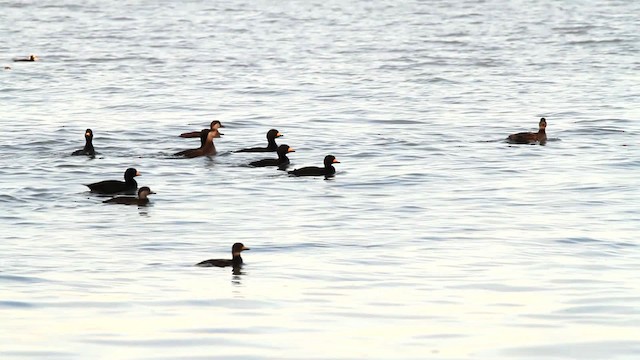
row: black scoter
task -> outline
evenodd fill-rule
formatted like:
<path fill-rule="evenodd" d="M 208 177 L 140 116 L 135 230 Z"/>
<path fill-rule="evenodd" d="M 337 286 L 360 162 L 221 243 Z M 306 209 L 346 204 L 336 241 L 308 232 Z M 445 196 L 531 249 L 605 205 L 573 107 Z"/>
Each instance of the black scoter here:
<path fill-rule="evenodd" d="M 332 155 L 327 155 L 324 159 L 324 167 L 305 167 L 293 170 L 288 172 L 289 174 L 297 176 L 326 176 L 326 177 L 334 175 L 336 171 L 332 164 L 337 163 L 341 163 Z"/>
<path fill-rule="evenodd" d="M 91 129 L 86 129 L 85 134 L 85 145 L 83 149 L 80 149 L 73 152 L 72 155 L 84 155 L 95 156 L 95 151 L 92 142 L 93 137 L 93 133 Z"/>
<path fill-rule="evenodd" d="M 277 151 L 278 146 L 275 141 L 276 138 L 283 136 L 277 129 L 272 129 L 267 132 L 266 137 L 268 141 L 267 147 L 261 147 L 247 148 L 236 151 L 237 152 L 270 152 Z"/>
<path fill-rule="evenodd" d="M 200 262 L 195 266 L 208 267 L 226 267 L 231 266 L 234 268 L 239 268 L 243 266 L 243 261 L 240 254 L 243 250 L 251 250 L 246 247 L 241 243 L 235 243 L 232 247 L 232 259 L 211 259 Z"/>
<path fill-rule="evenodd" d="M 295 150 L 287 145 L 283 144 L 278 147 L 277 151 L 278 159 L 264 159 L 256 161 L 249 163 L 250 166 L 258 167 L 277 166 L 281 168 L 285 168 L 290 162 L 289 158 L 286 156 L 290 152 L 295 152 Z"/>
<path fill-rule="evenodd" d="M 113 180 L 107 180 L 85 185 L 89 187 L 92 192 L 104 194 L 131 193 L 136 191 L 137 187 L 137 183 L 134 177 L 136 176 L 140 176 L 140 173 L 134 168 L 129 168 L 124 172 L 124 177 L 125 181 Z"/>

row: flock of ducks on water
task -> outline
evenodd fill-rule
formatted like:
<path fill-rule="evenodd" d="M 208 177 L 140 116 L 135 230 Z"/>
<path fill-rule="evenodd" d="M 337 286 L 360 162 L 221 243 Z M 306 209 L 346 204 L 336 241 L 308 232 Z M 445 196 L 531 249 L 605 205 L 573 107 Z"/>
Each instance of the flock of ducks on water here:
<path fill-rule="evenodd" d="M 296 150 L 285 144 L 278 146 L 275 139 L 283 136 L 277 129 L 270 129 L 266 135 L 268 143 L 266 147 L 254 147 L 237 150 L 238 153 L 253 153 L 276 152 L 279 157 L 263 159 L 251 162 L 247 165 L 254 167 L 276 167 L 281 170 L 286 170 L 290 163 L 287 154 Z M 173 155 L 179 157 L 191 158 L 214 155 L 217 153 L 213 139 L 224 135 L 218 130 L 223 127 L 220 121 L 215 120 L 210 123 L 210 128 L 197 131 L 183 133 L 178 136 L 185 138 L 200 137 L 200 147 L 181 151 Z M 114 180 L 106 180 L 86 185 L 93 193 L 112 195 L 135 192 L 139 185 L 134 178 L 141 174 L 134 168 L 128 168 L 124 174 L 124 181 Z M 291 176 L 323 176 L 327 178 L 334 176 L 336 171 L 333 164 L 340 162 L 332 155 L 327 155 L 324 159 L 324 167 L 311 166 L 299 168 L 288 172 Z M 154 193 L 147 187 L 143 187 L 138 190 L 138 197 L 124 197 L 104 201 L 108 203 L 114 203 L 136 205 L 144 205 L 148 203 L 148 195 Z M 75 151 L 70 155 L 79 156 L 89 156 L 93 157 L 97 154 L 93 144 L 94 132 L 90 129 L 85 130 L 85 146 L 81 149 Z"/>
<path fill-rule="evenodd" d="M 137 192 L 137 196 L 116 196 L 104 201 L 102 203 L 146 206 L 149 202 L 148 196 L 155 193 L 148 186 L 138 187 L 135 177 L 140 176 L 140 172 L 134 168 L 127 168 L 124 174 L 124 181 L 116 180 L 105 180 L 85 185 L 94 193 L 108 195 L 128 194 Z M 248 163 L 253 167 L 277 167 L 281 170 L 286 170 L 290 163 L 287 154 L 296 150 L 285 144 L 278 146 L 275 139 L 283 136 L 277 129 L 270 129 L 267 133 L 267 146 L 246 148 L 235 151 L 239 153 L 255 153 L 276 152 L 279 157 L 258 160 Z M 189 158 L 216 155 L 216 150 L 212 140 L 223 135 L 218 129 L 224 127 L 220 121 L 214 119 L 208 129 L 183 133 L 178 136 L 185 138 L 193 138 L 198 137 L 200 141 L 200 147 L 177 152 L 173 156 Z M 239 242 L 232 245 L 232 259 L 212 259 L 200 262 L 196 266 L 207 267 L 233 267 L 234 271 L 238 271 L 243 263 L 240 253 L 250 249 Z M 323 176 L 327 178 L 334 176 L 336 171 L 332 164 L 340 162 L 332 155 L 327 155 L 324 160 L 324 167 L 318 167 L 312 166 L 299 168 L 288 172 L 291 176 Z M 72 156 L 86 156 L 95 157 L 96 153 L 93 143 L 94 132 L 90 129 L 85 130 L 85 147 L 72 152 Z"/>
<path fill-rule="evenodd" d="M 277 152 L 278 157 L 254 161 L 248 164 L 255 167 L 275 166 L 284 171 L 290 162 L 286 154 L 296 151 L 285 144 L 277 146 L 275 139 L 283 136 L 277 129 L 270 129 L 266 135 L 268 143 L 266 147 L 255 147 L 238 150 L 235 152 L 246 153 Z M 223 127 L 220 121 L 215 120 L 210 123 L 209 129 L 179 134 L 183 138 L 199 137 L 201 141 L 200 147 L 177 152 L 174 156 L 190 158 L 213 155 L 217 152 L 212 140 L 223 135 L 218 129 Z M 137 183 L 134 178 L 141 174 L 134 168 L 128 168 L 124 174 L 125 181 L 107 180 L 86 185 L 92 192 L 110 195 L 135 191 Z M 232 247 L 232 259 L 209 259 L 195 265 L 205 267 L 233 267 L 234 271 L 239 271 L 243 263 L 241 252 L 249 249 L 241 243 L 235 243 Z M 507 137 L 508 142 L 518 144 L 533 144 L 538 143 L 543 144 L 547 141 L 546 130 L 546 118 L 540 118 L 538 132 L 523 132 L 512 134 Z M 332 155 L 327 155 L 324 160 L 324 167 L 304 167 L 287 172 L 293 176 L 321 176 L 330 177 L 336 173 L 333 164 L 340 162 Z M 119 204 L 143 206 L 149 203 L 148 195 L 155 194 L 147 185 L 139 188 L 137 197 L 124 196 L 114 197 L 102 202 Z M 93 144 L 93 132 L 90 128 L 85 133 L 85 146 L 81 149 L 74 151 L 72 155 L 96 156 Z"/>
<path fill-rule="evenodd" d="M 128 168 L 124 174 L 124 181 L 114 180 L 106 180 L 86 185 L 92 192 L 107 195 L 112 195 L 137 192 L 137 197 L 125 196 L 118 196 L 102 202 L 107 203 L 144 206 L 150 202 L 148 196 L 155 193 L 148 186 L 138 187 L 135 177 L 141 174 L 136 168 Z M 296 151 L 287 145 L 277 145 L 275 139 L 283 136 L 277 129 L 270 129 L 266 135 L 268 143 L 266 147 L 254 147 L 237 150 L 238 153 L 249 153 L 276 152 L 278 157 L 254 161 L 248 164 L 254 167 L 264 167 L 273 166 L 285 171 L 290 162 L 286 154 Z M 223 126 L 219 120 L 213 120 L 208 129 L 183 133 L 178 136 L 185 138 L 200 138 L 200 147 L 177 152 L 174 156 L 189 158 L 214 155 L 216 150 L 212 140 L 223 135 L 219 130 Z M 543 144 L 547 141 L 546 130 L 547 123 L 545 118 L 541 118 L 539 122 L 539 130 L 535 132 L 522 132 L 508 135 L 507 142 L 517 144 Z M 200 262 L 195 266 L 212 267 L 233 267 L 234 271 L 242 267 L 243 261 L 241 257 L 241 252 L 250 249 L 241 243 L 235 243 L 232 247 L 232 259 L 211 259 Z M 333 164 L 340 162 L 332 155 L 327 155 L 324 159 L 324 167 L 304 167 L 287 172 L 293 176 L 320 176 L 331 177 L 336 173 Z M 74 151 L 71 155 L 78 156 L 95 156 L 96 154 L 93 144 L 93 132 L 90 128 L 85 133 L 85 146 L 81 149 Z M 37 56 L 31 54 L 28 58 L 15 58 L 14 62 L 32 62 L 38 60 Z M 4 69 L 12 69 L 6 65 Z"/>

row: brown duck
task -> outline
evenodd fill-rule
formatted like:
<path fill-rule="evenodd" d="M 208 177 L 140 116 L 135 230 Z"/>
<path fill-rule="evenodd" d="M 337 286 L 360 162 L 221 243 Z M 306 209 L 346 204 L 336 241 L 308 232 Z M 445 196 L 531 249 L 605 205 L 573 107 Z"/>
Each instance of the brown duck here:
<path fill-rule="evenodd" d="M 148 187 L 144 186 L 139 189 L 137 197 L 125 196 L 114 197 L 114 198 L 103 201 L 103 203 L 111 203 L 129 205 L 134 205 L 143 206 L 149 203 L 148 195 L 153 194 L 157 194 Z"/>
<path fill-rule="evenodd" d="M 541 118 L 539 122 L 539 128 L 538 132 L 523 132 L 509 135 L 507 139 L 510 143 L 521 144 L 526 144 L 538 142 L 545 143 L 547 139 L 546 133 L 545 128 L 546 130 L 547 123 L 545 118 Z"/>
<path fill-rule="evenodd" d="M 194 149 L 185 150 L 174 154 L 176 156 L 183 156 L 189 158 L 211 155 L 216 155 L 216 149 L 213 143 L 213 139 L 222 135 L 217 129 L 213 130 L 204 129 L 200 132 L 202 137 L 206 136 L 204 144 L 200 148 Z"/>
<path fill-rule="evenodd" d="M 188 132 L 180 134 L 179 136 L 183 138 L 189 138 L 200 137 L 202 131 L 191 131 L 193 132 Z M 224 127 L 219 120 L 213 120 L 210 124 L 210 128 L 207 130 L 216 130 L 222 127 Z M 201 146 L 205 144 L 201 137 Z"/>

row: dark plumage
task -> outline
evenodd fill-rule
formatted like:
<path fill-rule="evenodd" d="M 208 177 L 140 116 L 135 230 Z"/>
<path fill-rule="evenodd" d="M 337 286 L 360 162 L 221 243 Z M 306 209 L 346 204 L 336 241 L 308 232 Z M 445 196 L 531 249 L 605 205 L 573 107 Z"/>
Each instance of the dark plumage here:
<path fill-rule="evenodd" d="M 200 262 L 195 266 L 208 267 L 225 267 L 232 266 L 234 269 L 242 267 L 243 263 L 240 253 L 245 250 L 251 250 L 240 243 L 235 243 L 232 247 L 232 259 L 211 259 Z"/>
<path fill-rule="evenodd" d="M 276 151 L 278 147 L 275 141 L 276 138 L 283 136 L 277 129 L 272 129 L 267 132 L 266 137 L 268 141 L 267 147 L 261 147 L 247 148 L 236 151 L 237 152 L 271 152 Z"/>
<path fill-rule="evenodd" d="M 335 168 L 331 165 L 334 163 L 341 163 L 332 155 L 327 155 L 324 159 L 324 167 L 305 167 L 293 170 L 288 172 L 289 174 L 297 176 L 323 176 L 327 177 L 335 174 Z"/>
<path fill-rule="evenodd" d="M 131 193 L 135 192 L 137 188 L 137 183 L 134 178 L 136 176 L 140 176 L 140 173 L 134 168 L 129 168 L 124 172 L 124 177 L 125 181 L 111 180 L 102 181 L 86 185 L 90 188 L 92 192 L 104 194 Z"/>
<path fill-rule="evenodd" d="M 141 206 L 149 204 L 148 194 L 157 194 L 148 187 L 144 186 L 139 189 L 137 197 L 132 197 L 126 196 L 116 197 L 103 201 L 103 203 L 110 203 L 130 205 L 136 205 Z"/>
<path fill-rule="evenodd" d="M 213 143 L 213 139 L 222 135 L 217 129 L 212 130 L 204 129 L 201 132 L 201 137 L 205 138 L 204 146 L 203 144 L 200 148 L 194 149 L 185 150 L 174 154 L 176 156 L 183 156 L 188 158 L 192 158 L 202 156 L 213 155 L 217 152 Z"/>
<path fill-rule="evenodd" d="M 36 61 L 38 60 L 37 56 L 36 56 L 32 54 L 27 58 L 16 58 L 12 60 L 15 62 L 31 62 Z"/>
<path fill-rule="evenodd" d="M 180 134 L 179 136 L 183 138 L 189 138 L 200 137 L 201 139 L 201 146 L 203 146 L 206 139 L 206 137 L 203 139 L 201 135 L 202 131 L 191 131 L 193 132 L 188 132 Z M 222 127 L 224 127 L 221 123 L 221 122 L 217 120 L 213 120 L 210 124 L 210 128 L 208 129 L 204 129 L 203 131 L 206 130 L 216 130 Z"/>
<path fill-rule="evenodd" d="M 545 118 L 541 118 L 539 122 L 539 128 L 538 132 L 523 132 L 509 135 L 507 139 L 509 143 L 524 144 L 534 143 L 536 142 L 545 143 L 547 139 L 546 133 L 546 129 L 547 123 Z"/>
<path fill-rule="evenodd" d="M 84 155 L 95 156 L 95 150 L 92 143 L 93 135 L 93 133 L 91 129 L 86 129 L 85 134 L 85 145 L 83 149 L 80 149 L 73 152 L 72 155 L 76 156 L 79 155 Z"/>
<path fill-rule="evenodd" d="M 295 150 L 287 145 L 283 144 L 278 147 L 277 151 L 278 159 L 264 159 L 256 161 L 249 163 L 250 166 L 258 167 L 277 166 L 283 168 L 287 166 L 290 162 L 289 158 L 286 155 L 290 152 L 295 152 Z"/>

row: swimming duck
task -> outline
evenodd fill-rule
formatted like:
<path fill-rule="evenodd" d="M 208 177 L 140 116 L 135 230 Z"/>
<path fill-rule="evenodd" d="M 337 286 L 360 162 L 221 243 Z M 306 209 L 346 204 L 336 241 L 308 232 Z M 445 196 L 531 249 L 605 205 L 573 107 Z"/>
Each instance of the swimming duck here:
<path fill-rule="evenodd" d="M 523 144 L 538 142 L 542 144 L 546 142 L 547 138 L 546 134 L 546 130 L 547 123 L 545 118 L 541 118 L 539 122 L 539 128 L 538 132 L 523 132 L 509 135 L 507 139 L 510 143 Z"/>
<path fill-rule="evenodd" d="M 76 156 L 77 155 L 84 155 L 95 156 L 95 151 L 92 142 L 93 137 L 93 133 L 91 129 L 86 129 L 85 134 L 85 145 L 83 149 L 80 149 L 73 152 L 72 155 Z"/>
<path fill-rule="evenodd" d="M 293 170 L 288 172 L 289 174 L 297 176 L 323 176 L 328 177 L 334 175 L 336 171 L 332 164 L 337 163 L 341 163 L 332 155 L 327 155 L 324 159 L 324 167 L 305 167 Z"/>
<path fill-rule="evenodd" d="M 206 136 L 204 144 L 200 148 L 181 151 L 173 155 L 182 156 L 189 158 L 200 157 L 198 156 L 215 155 L 216 151 L 213 141 L 214 138 L 223 135 L 216 129 L 212 130 L 204 129 L 201 132 L 201 137 Z"/>
<path fill-rule="evenodd" d="M 103 201 L 103 203 L 110 203 L 130 205 L 134 205 L 143 206 L 149 203 L 148 195 L 153 194 L 157 194 L 148 187 L 144 186 L 139 189 L 137 197 L 132 197 L 126 196 L 116 197 Z"/>
<path fill-rule="evenodd" d="M 27 58 L 16 58 L 12 60 L 15 62 L 30 62 L 37 61 L 38 59 L 38 57 L 32 54 Z"/>
<path fill-rule="evenodd" d="M 204 141 L 201 136 L 202 131 L 191 131 L 193 132 L 188 132 L 180 134 L 179 136 L 183 138 L 186 138 L 201 137 L 201 146 L 205 145 L 204 144 Z M 219 120 L 213 120 L 210 124 L 210 128 L 207 130 L 216 130 L 222 127 L 224 127 Z M 205 139 L 206 141 L 206 136 Z"/>
<path fill-rule="evenodd" d="M 288 152 L 295 152 L 295 150 L 287 145 L 283 144 L 278 147 L 277 151 L 278 159 L 264 159 L 256 161 L 249 163 L 250 166 L 258 167 L 277 166 L 283 169 L 291 162 L 287 156 Z"/>
<path fill-rule="evenodd" d="M 241 243 L 235 243 L 232 247 L 232 259 L 211 259 L 200 262 L 195 266 L 208 267 L 226 267 L 231 266 L 234 268 L 238 268 L 243 265 L 243 261 L 241 257 L 241 252 L 250 249 L 246 247 Z"/>
<path fill-rule="evenodd" d="M 283 136 L 277 129 L 272 129 L 267 132 L 266 137 L 268 141 L 267 147 L 261 147 L 247 148 L 236 151 L 237 152 L 272 152 L 277 150 L 277 145 L 275 139 Z"/>
<path fill-rule="evenodd" d="M 92 192 L 104 194 L 129 193 L 134 192 L 137 188 L 137 183 L 134 178 L 136 176 L 140 176 L 140 173 L 134 168 L 129 168 L 124 172 L 124 177 L 125 181 L 111 180 L 107 180 L 85 185 L 89 187 Z"/>

